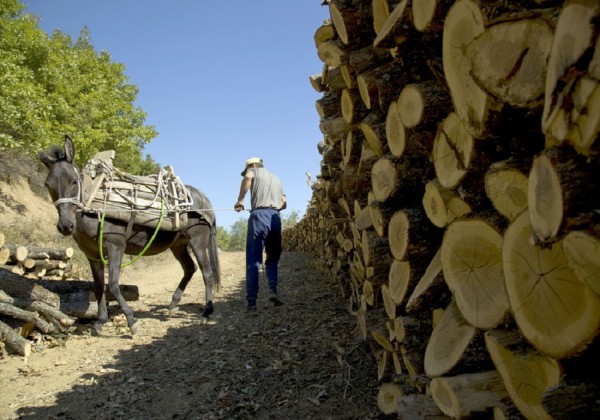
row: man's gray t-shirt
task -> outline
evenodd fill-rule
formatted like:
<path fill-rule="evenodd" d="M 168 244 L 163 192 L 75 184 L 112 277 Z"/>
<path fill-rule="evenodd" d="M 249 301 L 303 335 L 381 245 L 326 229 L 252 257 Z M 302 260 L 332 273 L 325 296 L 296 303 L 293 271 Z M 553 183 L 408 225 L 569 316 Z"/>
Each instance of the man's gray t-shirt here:
<path fill-rule="evenodd" d="M 250 190 L 251 192 L 251 209 L 264 208 L 271 208 L 280 209 L 282 205 L 282 197 L 284 193 L 280 179 L 274 174 L 263 168 L 251 168 L 247 170 L 254 171 L 254 176 Z"/>

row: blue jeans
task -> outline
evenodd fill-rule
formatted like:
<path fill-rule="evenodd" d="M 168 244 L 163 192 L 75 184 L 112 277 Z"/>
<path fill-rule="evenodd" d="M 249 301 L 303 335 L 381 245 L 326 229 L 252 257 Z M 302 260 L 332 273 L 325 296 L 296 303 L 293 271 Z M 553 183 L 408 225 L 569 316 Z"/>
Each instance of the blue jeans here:
<path fill-rule="evenodd" d="M 246 296 L 248 305 L 255 305 L 258 296 L 259 286 L 259 270 L 262 263 L 263 250 L 266 251 L 265 271 L 269 288 L 272 292 L 277 292 L 278 272 L 278 264 L 282 250 L 281 239 L 281 220 L 278 211 L 273 209 L 257 209 L 252 211 L 248 221 L 247 239 L 246 246 Z"/>

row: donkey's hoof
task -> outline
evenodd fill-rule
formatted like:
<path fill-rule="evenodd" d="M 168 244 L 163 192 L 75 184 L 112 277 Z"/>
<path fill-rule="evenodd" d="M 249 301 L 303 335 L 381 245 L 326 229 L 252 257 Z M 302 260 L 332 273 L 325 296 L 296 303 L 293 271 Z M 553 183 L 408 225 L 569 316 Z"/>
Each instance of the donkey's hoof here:
<path fill-rule="evenodd" d="M 173 307 L 169 307 L 168 312 L 170 316 L 174 315 L 179 311 L 179 307 L 177 306 L 171 306 Z"/>
<path fill-rule="evenodd" d="M 133 324 L 130 326 L 130 330 L 132 335 L 136 335 L 139 331 L 140 324 L 138 320 L 134 320 Z"/>

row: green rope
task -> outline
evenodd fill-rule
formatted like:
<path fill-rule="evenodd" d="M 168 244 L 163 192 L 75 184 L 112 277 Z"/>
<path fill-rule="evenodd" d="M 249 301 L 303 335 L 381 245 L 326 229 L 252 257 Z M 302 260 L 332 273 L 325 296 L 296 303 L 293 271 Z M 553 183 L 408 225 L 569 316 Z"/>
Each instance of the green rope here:
<path fill-rule="evenodd" d="M 161 200 L 161 211 L 159 220 L 156 228 L 152 236 L 149 241 L 138 255 L 128 262 L 120 266 L 123 268 L 136 262 L 139 258 L 143 256 L 150 246 L 154 240 L 159 230 L 163 220 L 164 212 L 164 200 Z M 103 251 L 103 228 L 105 216 L 105 213 L 103 213 L 100 222 L 100 228 L 99 247 L 100 259 L 106 266 L 108 263 L 108 259 L 104 258 Z"/>

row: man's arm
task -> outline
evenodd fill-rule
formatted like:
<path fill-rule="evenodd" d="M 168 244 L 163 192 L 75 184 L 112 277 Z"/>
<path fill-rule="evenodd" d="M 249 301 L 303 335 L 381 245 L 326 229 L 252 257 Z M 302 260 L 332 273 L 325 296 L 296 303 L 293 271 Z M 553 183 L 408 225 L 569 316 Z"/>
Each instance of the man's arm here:
<path fill-rule="evenodd" d="M 280 208 L 280 210 L 283 210 L 287 208 L 287 204 L 286 195 L 284 194 L 282 194 L 281 201 L 282 199 L 282 204 Z"/>
<path fill-rule="evenodd" d="M 234 208 L 237 212 L 244 210 L 244 202 L 245 196 L 252 184 L 252 181 L 254 177 L 254 171 L 247 170 L 245 175 L 241 183 L 240 190 L 236 204 L 235 203 Z"/>

